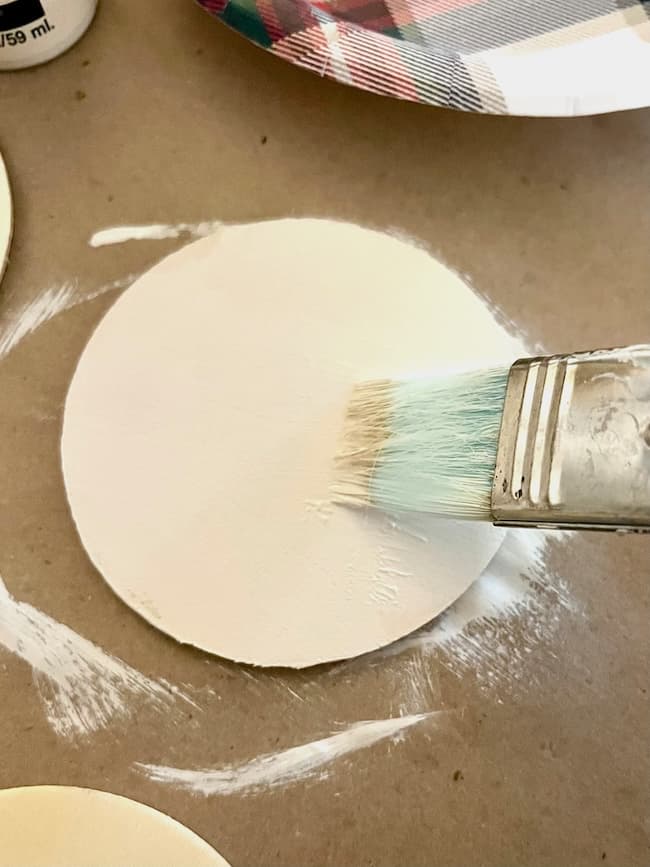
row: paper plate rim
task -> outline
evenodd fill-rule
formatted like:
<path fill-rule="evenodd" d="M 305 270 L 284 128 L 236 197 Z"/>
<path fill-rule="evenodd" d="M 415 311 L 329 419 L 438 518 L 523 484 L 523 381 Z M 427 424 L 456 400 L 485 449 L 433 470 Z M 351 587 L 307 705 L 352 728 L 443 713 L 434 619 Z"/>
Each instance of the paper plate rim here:
<path fill-rule="evenodd" d="M 554 45 L 555 30 L 539 36 L 550 40 L 548 48 L 521 51 L 518 44 L 499 50 L 463 54 L 442 50 L 436 54 L 418 43 L 408 42 L 357 24 L 332 18 L 315 0 L 281 0 L 284 7 L 303 20 L 312 19 L 310 25 L 285 34 L 279 23 L 263 22 L 255 0 L 195 0 L 204 10 L 258 46 L 283 59 L 317 75 L 373 93 L 427 105 L 485 114 L 548 117 L 566 117 L 592 115 L 650 107 L 650 12 L 641 4 L 616 10 L 585 22 L 585 27 L 594 29 L 594 36 L 565 44 Z M 622 61 L 616 64 L 605 62 L 603 56 L 615 55 Z M 354 59 L 352 74 L 344 54 Z M 397 58 L 397 43 L 402 55 Z"/>

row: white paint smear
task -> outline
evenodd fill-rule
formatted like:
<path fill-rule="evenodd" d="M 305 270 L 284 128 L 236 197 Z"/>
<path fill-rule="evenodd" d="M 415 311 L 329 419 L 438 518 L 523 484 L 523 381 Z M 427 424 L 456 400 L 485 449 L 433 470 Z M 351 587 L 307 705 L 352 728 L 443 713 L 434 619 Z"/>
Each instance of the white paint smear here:
<path fill-rule="evenodd" d="M 131 717 L 137 698 L 168 715 L 177 699 L 196 707 L 188 696 L 165 682 L 151 679 L 32 606 L 15 600 L 0 579 L 0 645 L 30 665 L 44 705 L 48 721 L 57 734 L 69 738 L 75 735 L 86 735 L 106 727 L 117 718 Z"/>
<path fill-rule="evenodd" d="M 131 717 L 137 699 L 169 714 L 176 699 L 195 706 L 191 699 L 177 688 L 165 682 L 151 679 L 32 606 L 13 599 L 0 579 L 0 644 L 30 665 L 44 705 L 48 721 L 57 734 L 69 738 L 78 735 L 87 735 L 108 725 L 117 718 Z M 71 281 L 45 289 L 33 300 L 0 322 L 0 359 L 8 355 L 22 340 L 59 313 L 106 293 L 129 285 L 137 275 L 128 275 L 105 284 L 80 297 L 77 281 Z"/>
<path fill-rule="evenodd" d="M 319 740 L 277 752 L 263 755 L 243 763 L 227 764 L 211 769 L 191 770 L 157 765 L 138 763 L 137 767 L 153 781 L 174 785 L 182 789 L 207 796 L 214 795 L 253 794 L 313 778 L 316 774 L 322 777 L 324 767 L 349 754 L 388 739 L 394 740 L 411 727 L 435 716 L 436 711 L 386 719 L 358 722 L 340 732 Z"/>
<path fill-rule="evenodd" d="M 459 676 L 472 672 L 484 687 L 513 686 L 520 681 L 530 686 L 532 671 L 526 660 L 536 646 L 550 646 L 564 616 L 576 611 L 566 583 L 558 576 L 549 574 L 548 560 L 551 544 L 563 544 L 575 534 L 569 532 L 526 530 L 509 530 L 501 547 L 479 579 L 445 612 L 424 628 L 371 655 L 379 659 L 396 656 L 415 649 L 424 655 L 440 650 L 445 666 Z"/>
<path fill-rule="evenodd" d="M 212 234 L 222 225 L 220 221 L 203 221 L 194 223 L 162 224 L 112 226 L 95 232 L 90 238 L 88 242 L 90 246 L 96 248 L 104 246 L 119 244 L 135 240 L 158 240 L 175 239 L 185 236 L 189 238 L 201 238 Z"/>
<path fill-rule="evenodd" d="M 479 579 L 472 585 L 460 599 L 430 625 L 394 645 L 393 649 L 404 649 L 403 645 L 422 647 L 445 645 L 456 640 L 471 623 L 486 618 L 497 618 L 516 613 L 521 604 L 531 593 L 530 579 L 521 571 L 524 570 L 532 575 L 543 571 L 547 540 L 541 531 L 529 530 L 513 530 L 508 532 L 501 547 Z"/>
<path fill-rule="evenodd" d="M 131 274 L 103 285 L 80 297 L 77 281 L 71 281 L 44 289 L 37 297 L 13 313 L 0 320 L 0 359 L 7 355 L 25 338 L 56 315 L 81 303 L 92 300 L 107 292 L 128 286 L 136 279 L 137 275 Z"/>

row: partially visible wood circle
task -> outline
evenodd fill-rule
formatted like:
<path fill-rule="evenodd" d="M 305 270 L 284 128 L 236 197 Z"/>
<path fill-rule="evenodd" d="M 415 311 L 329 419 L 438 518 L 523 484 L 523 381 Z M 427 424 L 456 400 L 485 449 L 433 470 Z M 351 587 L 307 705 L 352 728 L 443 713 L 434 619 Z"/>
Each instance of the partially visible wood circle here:
<path fill-rule="evenodd" d="M 9 180 L 5 164 L 0 153 L 0 279 L 1 281 L 8 259 L 13 231 L 13 204 Z"/>
<path fill-rule="evenodd" d="M 58 786 L 36 786 L 0 790 L 0 867 L 127 867 L 131 865 L 144 867 L 228 867 L 228 863 L 208 843 L 174 819 L 152 808 L 124 797 L 92 789 Z"/>

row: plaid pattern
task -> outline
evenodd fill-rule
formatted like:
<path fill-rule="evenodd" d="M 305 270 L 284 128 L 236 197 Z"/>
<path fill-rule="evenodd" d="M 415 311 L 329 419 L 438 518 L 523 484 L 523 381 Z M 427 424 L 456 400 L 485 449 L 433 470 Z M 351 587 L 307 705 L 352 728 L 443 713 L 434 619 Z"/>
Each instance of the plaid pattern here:
<path fill-rule="evenodd" d="M 650 105 L 650 0 L 197 0 L 209 12 L 269 51 L 317 74 L 376 93 L 428 104 L 485 113 L 564 116 L 604 112 Z"/>

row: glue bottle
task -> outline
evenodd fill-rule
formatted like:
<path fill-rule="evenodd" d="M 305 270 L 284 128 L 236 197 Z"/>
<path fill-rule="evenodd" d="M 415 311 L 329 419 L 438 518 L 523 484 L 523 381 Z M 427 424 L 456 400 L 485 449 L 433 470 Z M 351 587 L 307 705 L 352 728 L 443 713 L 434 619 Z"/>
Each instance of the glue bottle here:
<path fill-rule="evenodd" d="M 81 37 L 92 21 L 98 0 L 0 0 L 0 70 L 12 70 L 40 64 L 52 59 L 65 51 Z"/>

